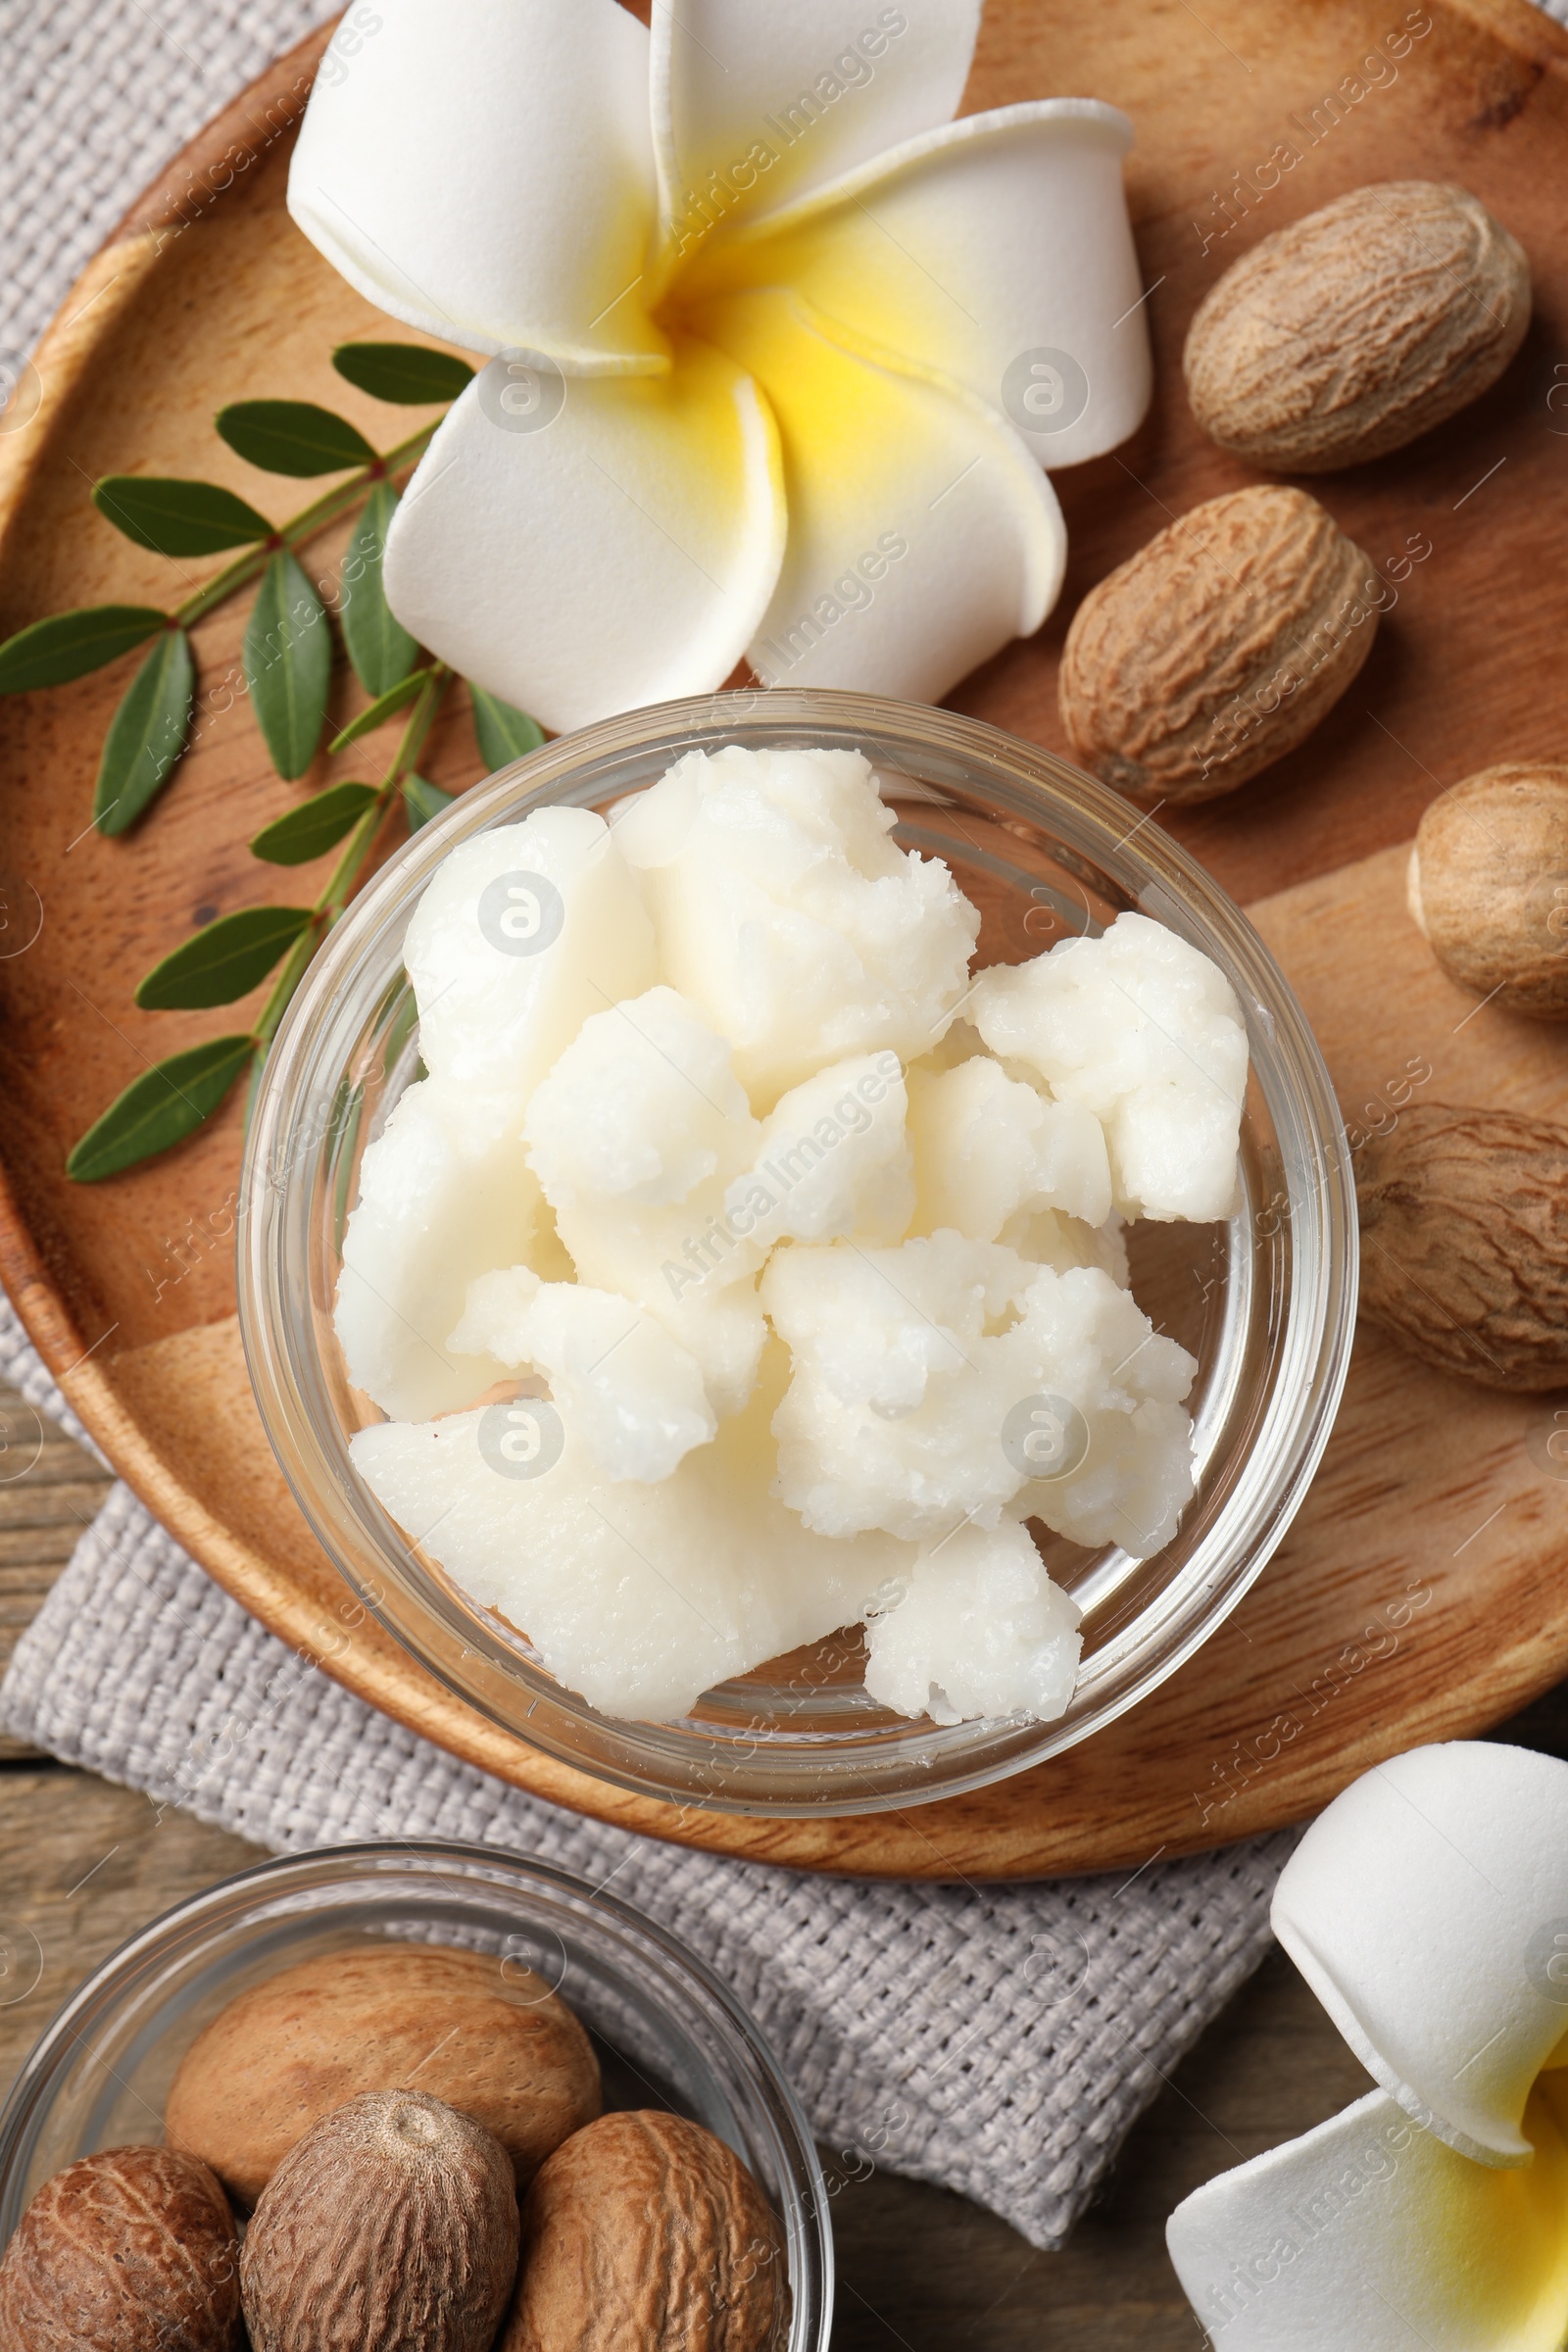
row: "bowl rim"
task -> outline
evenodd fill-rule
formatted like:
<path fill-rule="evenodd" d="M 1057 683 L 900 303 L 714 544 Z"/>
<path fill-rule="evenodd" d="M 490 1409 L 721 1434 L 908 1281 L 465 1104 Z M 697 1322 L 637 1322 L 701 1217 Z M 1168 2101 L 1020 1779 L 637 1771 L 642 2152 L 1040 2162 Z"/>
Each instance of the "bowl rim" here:
<path fill-rule="evenodd" d="M 19 2069 L 0 2111 L 0 2195 L 33 2135 L 33 2126 L 67 2061 L 120 1989 L 179 1936 L 193 1943 L 207 1918 L 231 1906 L 236 1890 L 294 1883 L 304 1891 L 315 1882 L 337 1875 L 348 1885 L 357 1866 L 372 1864 L 410 1872 L 461 1866 L 474 1882 L 498 1886 L 531 1882 L 549 1902 L 570 1897 L 573 1917 L 596 1911 L 658 1950 L 674 1978 L 694 1984 L 717 2012 L 743 2054 L 755 2088 L 795 2173 L 790 2192 L 801 2233 L 801 2279 L 791 2286 L 810 2288 L 816 2307 L 816 2336 L 799 2352 L 827 2352 L 835 2298 L 835 2265 L 828 2193 L 809 2120 L 765 2032 L 728 1984 L 676 1934 L 625 1899 L 554 1863 L 480 1841 L 422 1838 L 352 1840 L 270 1857 L 187 1896 L 122 1940 L 56 2010 Z"/>
<path fill-rule="evenodd" d="M 624 712 L 549 743 L 473 787 L 392 856 L 330 934 L 288 1010 L 263 1073 L 242 1174 L 236 1240 L 240 1332 L 261 1418 L 294 1497 L 330 1561 L 396 1642 L 458 1696 L 507 1731 L 607 1784 L 693 1810 L 814 1820 L 906 1807 L 980 1789 L 1065 1750 L 1124 1715 L 1191 1658 L 1234 1609 L 1277 1549 L 1310 1485 L 1331 1432 L 1348 1370 L 1357 1293 L 1358 1236 L 1350 1156 L 1329 1071 L 1291 984 L 1243 910 L 1191 855 L 1123 798 L 1044 747 L 948 710 L 835 690 L 778 688 L 703 695 Z M 1107 1695 L 1088 1720 L 1031 1726 L 961 1771 L 803 1799 L 722 1785 L 714 1773 L 591 1755 L 539 1721 L 540 1693 L 524 1714 L 494 1699 L 468 1641 L 445 1656 L 415 1639 L 373 1574 L 367 1583 L 334 1542 L 330 1517 L 343 1498 L 317 1432 L 306 1426 L 317 1473 L 308 1480 L 279 1432 L 298 1430 L 297 1390 L 270 1304 L 278 1293 L 284 1200 L 296 1152 L 284 1111 L 333 1008 L 452 849 L 497 822 L 517 822 L 542 805 L 608 803 L 616 787 L 594 777 L 616 757 L 734 739 L 786 739 L 889 743 L 986 778 L 985 791 L 1063 839 L 1114 875 L 1113 859 L 1140 875 L 1130 901 L 1221 961 L 1244 1006 L 1255 1070 L 1262 1047 L 1288 1071 L 1288 1099 L 1308 1143 L 1300 1164 L 1288 1163 L 1289 1222 L 1303 1208 L 1319 1239 L 1310 1298 L 1293 1232 L 1287 1326 L 1300 1343 L 1288 1469 L 1232 1543 L 1233 1557 L 1207 1577 L 1184 1628 Z M 601 1716 L 576 1694 L 543 1674 L 545 1710 L 617 1734 L 623 1750 L 665 1728 Z M 509 1659 L 498 1671 L 525 1690 L 523 1663 Z M 357 1496 L 357 1526 L 369 1541 L 375 1525 Z"/>

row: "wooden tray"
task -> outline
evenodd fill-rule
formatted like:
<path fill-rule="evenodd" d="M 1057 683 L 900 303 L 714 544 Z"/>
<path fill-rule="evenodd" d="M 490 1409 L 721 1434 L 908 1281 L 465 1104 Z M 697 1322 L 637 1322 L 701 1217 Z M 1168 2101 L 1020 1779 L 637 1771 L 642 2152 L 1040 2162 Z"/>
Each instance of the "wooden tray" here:
<path fill-rule="evenodd" d="M 455 1752 L 547 1797 L 633 1828 L 759 1860 L 862 1875 L 974 1879 L 1124 1867 L 1298 1819 L 1390 1750 L 1489 1726 L 1568 1671 L 1564 1500 L 1544 1446 L 1555 1400 L 1512 1401 L 1434 1376 L 1364 1333 L 1339 1426 L 1312 1495 L 1261 1583 L 1204 1651 L 1130 1717 L 1068 1755 L 977 1795 L 863 1820 L 782 1822 L 686 1814 L 608 1788 L 525 1747 L 462 1706 L 371 1626 L 344 1632 L 341 1586 L 286 1495 L 254 1412 L 234 1324 L 229 1234 L 241 1138 L 232 1108 L 177 1154 L 98 1189 L 66 1184 L 66 1149 L 141 1063 L 210 1031 L 213 1017 L 138 1013 L 135 978 L 194 923 L 270 894 L 245 839 L 298 796 L 274 777 L 241 711 L 211 725 L 152 821 L 122 844 L 86 834 L 98 745 L 124 677 L 0 703 L 0 866 L 42 903 L 40 937 L 1 966 L 0 1275 L 75 1408 L 136 1491 L 230 1592 L 354 1690 Z M 1133 445 L 1058 479 L 1073 545 L 1068 590 L 1042 638 L 1003 654 L 954 698 L 961 708 L 1056 748 L 1055 657 L 1076 597 L 1174 514 L 1250 476 L 1197 436 L 1181 395 L 1180 341 L 1200 293 L 1257 236 L 1360 182 L 1403 174 L 1462 180 L 1524 240 L 1536 270 L 1537 320 L 1516 363 L 1487 399 L 1407 454 L 1313 486 L 1400 590 L 1355 689 L 1303 750 L 1237 796 L 1172 824 L 1254 914 L 1303 997 L 1351 1115 L 1381 1121 L 1411 1065 L 1431 1064 L 1423 1098 L 1561 1108 L 1568 1040 L 1473 1004 L 1443 982 L 1401 909 L 1399 844 L 1436 789 L 1488 762 L 1568 746 L 1562 551 L 1568 526 L 1568 34 L 1521 0 L 1440 0 L 1404 15 L 1393 0 L 989 0 L 968 110 L 1064 90 L 1114 98 L 1138 125 L 1130 178 L 1160 374 L 1156 411 Z M 388 413 L 349 391 L 327 362 L 338 339 L 389 331 L 289 226 L 282 206 L 289 137 L 321 38 L 279 63 L 184 156 L 88 270 L 39 354 L 39 415 L 0 442 L 0 635 L 71 603 L 165 600 L 170 572 L 94 516 L 88 483 L 116 468 L 208 473 L 266 505 L 270 491 L 210 430 L 222 400 L 268 394 L 323 399 L 384 436 Z M 203 683 L 236 661 L 243 612 L 226 608 L 200 628 Z M 429 761 L 437 780 L 465 780 L 465 744 L 453 730 Z M 1299 158 L 1262 194 L 1254 170 L 1287 144 Z M 1387 39 L 1424 24 L 1396 66 Z"/>

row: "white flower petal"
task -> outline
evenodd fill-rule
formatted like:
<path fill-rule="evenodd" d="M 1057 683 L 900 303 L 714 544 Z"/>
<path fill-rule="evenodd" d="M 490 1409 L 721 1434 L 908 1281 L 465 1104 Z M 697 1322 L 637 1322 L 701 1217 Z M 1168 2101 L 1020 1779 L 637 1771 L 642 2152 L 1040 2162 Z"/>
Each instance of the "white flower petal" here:
<path fill-rule="evenodd" d="M 421 642 L 467 676 L 563 732 L 617 711 L 720 686 L 745 651 L 770 597 L 782 558 L 785 517 L 776 437 L 766 408 L 746 376 L 717 351 L 685 342 L 670 375 L 545 379 L 546 398 L 563 404 L 536 431 L 525 407 L 509 418 L 507 363 L 495 360 L 450 412 L 400 506 L 388 538 L 384 578 L 393 612 Z"/>
<path fill-rule="evenodd" d="M 324 56 L 291 164 L 288 203 L 294 220 L 357 291 L 396 319 L 486 355 L 518 346 L 540 349 L 569 368 L 665 368 L 667 348 L 639 298 L 658 199 L 647 100 L 649 34 L 612 0 L 380 0 L 375 12 L 351 11 Z"/>
<path fill-rule="evenodd" d="M 1037 629 L 1060 589 L 1066 537 L 1051 486 L 1011 429 L 973 401 L 864 362 L 818 329 L 788 293 L 759 293 L 716 302 L 700 313 L 705 330 L 758 378 L 771 405 L 782 442 L 789 531 L 783 568 L 749 654 L 756 671 L 769 684 L 842 687 L 932 702 L 1010 639 Z"/>
<path fill-rule="evenodd" d="M 877 358 L 960 385 L 1008 417 L 1042 465 L 1054 468 L 1103 454 L 1133 432 L 1147 410 L 1152 379 L 1142 281 L 1122 186 L 1121 162 L 1133 134 L 1125 115 L 1097 101 L 1065 99 L 1020 105 L 955 122 L 879 161 L 783 218 L 737 229 L 698 265 L 698 282 L 790 284 L 841 341 Z"/>
<path fill-rule="evenodd" d="M 967 76 L 980 16 L 979 0 L 904 0 L 902 7 L 878 7 L 868 0 L 679 0 L 679 7 L 658 0 L 653 13 L 652 112 L 662 189 L 667 261 L 676 267 L 706 240 L 711 227 L 739 212 L 776 208 L 835 179 L 864 161 L 954 117 Z"/>
<path fill-rule="evenodd" d="M 1530 2111 L 1537 2160 L 1528 2172 L 1501 2172 L 1469 2162 L 1414 2125 L 1389 2096 L 1377 2090 L 1312 2132 L 1211 2180 L 1180 2204 L 1167 2225 L 1167 2242 L 1179 2278 L 1212 2343 L 1227 2352 L 1559 2352 L 1568 2321 L 1568 2147 L 1543 2100 Z"/>
<path fill-rule="evenodd" d="M 1550 1757 L 1492 1742 L 1459 1742 L 1416 1748 L 1365 1774 L 1338 1797 L 1310 1829 L 1281 1877 L 1272 1907 L 1275 1933 L 1364 2065 L 1403 2108 L 1461 2153 L 1489 2166 L 1527 2165 L 1532 2142 L 1520 2125 L 1531 2083 L 1568 2026 L 1568 1766 Z"/>

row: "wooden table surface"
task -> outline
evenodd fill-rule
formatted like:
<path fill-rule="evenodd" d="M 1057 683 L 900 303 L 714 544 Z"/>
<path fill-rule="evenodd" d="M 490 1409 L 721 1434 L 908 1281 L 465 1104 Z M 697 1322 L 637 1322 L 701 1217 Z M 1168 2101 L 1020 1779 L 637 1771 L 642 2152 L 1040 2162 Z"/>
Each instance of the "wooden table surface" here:
<path fill-rule="evenodd" d="M 1164 2256 L 1163 2220 L 1179 2198 L 1211 2175 L 1325 2118 L 1369 2086 L 1362 2072 L 1283 1955 L 1276 1951 L 1178 2069 L 1128 2139 L 1107 2186 L 1062 2254 L 1038 2254 L 998 2218 L 955 2194 L 876 2171 L 860 2179 L 824 2148 L 841 2269 L 835 2352 L 1188 2352 L 1203 2339 Z M 115 1945 L 167 1908 L 260 1857 L 260 1848 L 85 1773 L 62 1767 L 11 1740 L 0 1740 L 0 2089 L 4 2089 L 53 2011 Z M 0 1387 L 0 1668 L 104 1496 L 108 1477 L 72 1441 L 44 1424 L 41 1450 L 28 1407 Z M 1557 1754 L 1568 1753 L 1568 1685 L 1509 1726 L 1510 1736 Z"/>

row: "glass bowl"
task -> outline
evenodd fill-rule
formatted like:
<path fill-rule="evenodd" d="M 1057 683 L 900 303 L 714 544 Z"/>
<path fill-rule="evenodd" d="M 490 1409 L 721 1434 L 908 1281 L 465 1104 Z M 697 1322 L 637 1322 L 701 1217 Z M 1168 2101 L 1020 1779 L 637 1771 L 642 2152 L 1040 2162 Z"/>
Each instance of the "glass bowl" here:
<path fill-rule="evenodd" d="M 1086 1739 L 1138 1702 L 1212 1635 L 1274 1551 L 1304 1494 L 1330 1431 L 1348 1367 L 1357 1284 L 1354 1194 L 1342 1124 L 1321 1054 L 1290 987 L 1245 916 L 1195 861 L 1123 800 L 1044 750 L 949 711 L 842 693 L 776 690 L 696 699 L 641 710 L 560 740 L 474 788 L 392 858 L 332 933 L 308 973 L 276 1041 L 260 1090 L 242 1187 L 238 1304 L 262 1419 L 294 1494 L 328 1555 L 394 1637 L 467 1702 L 531 1743 L 605 1781 L 678 1804 L 759 1814 L 844 1814 L 906 1806 L 988 1785 Z M 1240 1206 L 1226 1224 L 1130 1226 L 1133 1287 L 1146 1313 L 1199 1358 L 1193 1396 L 1199 1486 L 1173 1541 L 1145 1560 L 1040 1537 L 1050 1568 L 1085 1610 L 1083 1670 L 1068 1712 L 1051 1724 L 993 1719 L 946 1727 L 892 1715 L 865 1693 L 859 1628 L 710 1691 L 681 1723 L 609 1719 L 553 1679 L 519 1632 L 470 1599 L 396 1527 L 355 1473 L 347 1441 L 376 1410 L 349 1385 L 330 1324 L 342 1235 L 362 1153 L 417 1069 L 417 1028 L 401 954 L 410 915 L 443 857 L 468 837 L 553 802 L 608 808 L 658 778 L 684 749 L 733 744 L 857 746 L 873 761 L 905 845 L 944 858 L 983 916 L 977 963 L 1018 960 L 1137 907 L 1193 943 L 1226 971 L 1248 1019 L 1251 1066 L 1242 1131 Z"/>
<path fill-rule="evenodd" d="M 675 1939 L 631 1908 L 569 1874 L 482 1845 L 404 1840 L 344 1845 L 270 1861 L 220 1884 L 165 1914 L 113 1953 L 61 2010 L 24 2063 L 0 2117 L 0 2246 L 9 2240 L 29 2199 L 48 2177 L 98 2148 L 161 2141 L 164 2101 L 181 2056 L 208 2021 L 240 1992 L 304 1960 L 400 1938 L 493 1953 L 501 1976 L 530 1968 L 558 1990 L 591 2034 L 602 2066 L 606 2108 L 667 2108 L 694 2120 L 727 2142 L 747 2164 L 783 2224 L 793 2306 L 787 2352 L 828 2352 L 833 2301 L 833 2255 L 825 2187 L 805 2115 L 757 2027 L 713 1975 Z"/>

